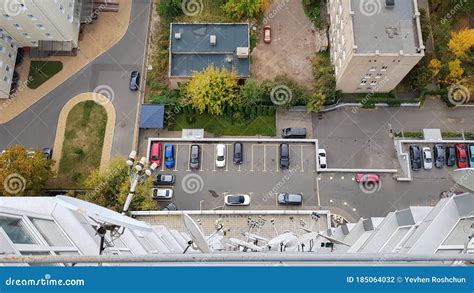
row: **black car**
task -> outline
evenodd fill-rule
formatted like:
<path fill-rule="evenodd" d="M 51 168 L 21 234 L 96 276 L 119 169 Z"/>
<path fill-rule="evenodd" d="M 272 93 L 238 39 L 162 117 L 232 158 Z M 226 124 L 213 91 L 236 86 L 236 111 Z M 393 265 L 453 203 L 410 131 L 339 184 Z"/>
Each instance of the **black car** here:
<path fill-rule="evenodd" d="M 447 146 L 446 149 L 446 165 L 450 167 L 455 166 L 456 162 L 456 155 L 455 148 L 452 146 Z"/>
<path fill-rule="evenodd" d="M 158 174 L 155 181 L 155 185 L 173 185 L 175 182 L 175 175 L 171 174 Z"/>
<path fill-rule="evenodd" d="M 412 170 L 420 170 L 422 167 L 422 155 L 420 147 L 417 145 L 411 145 L 410 148 L 410 160 L 412 168 Z"/>
<path fill-rule="evenodd" d="M 200 146 L 198 145 L 193 145 L 191 146 L 190 155 L 190 159 L 189 163 L 190 165 L 190 169 L 191 169 L 195 170 L 200 168 Z"/>
<path fill-rule="evenodd" d="M 284 193 L 280 193 L 278 196 L 278 204 L 297 205 L 301 205 L 303 201 L 303 199 L 302 194 L 294 194 Z"/>
<path fill-rule="evenodd" d="M 286 128 L 282 130 L 282 138 L 306 138 L 306 128 Z"/>
<path fill-rule="evenodd" d="M 285 143 L 281 144 L 280 145 L 280 149 L 279 147 L 280 155 L 280 168 L 283 169 L 288 169 L 289 167 L 290 162 L 289 153 L 289 145 Z"/>
<path fill-rule="evenodd" d="M 44 148 L 43 147 L 42 152 L 44 156 L 47 160 L 51 160 L 53 155 L 53 149 L 51 148 Z"/>
<path fill-rule="evenodd" d="M 177 211 L 177 207 L 174 203 L 170 203 L 161 210 L 165 211 Z"/>
<path fill-rule="evenodd" d="M 445 151 L 444 146 L 440 144 L 436 144 L 433 148 L 433 152 L 434 156 L 435 166 L 438 168 L 443 168 L 445 160 Z"/>
<path fill-rule="evenodd" d="M 139 89 L 140 79 L 140 73 L 137 71 L 132 71 L 130 78 L 130 83 L 129 87 L 131 91 L 137 91 Z"/>
<path fill-rule="evenodd" d="M 243 160 L 243 150 L 242 143 L 238 142 L 236 142 L 235 144 L 234 142 L 233 155 L 233 162 L 236 164 L 242 164 Z"/>

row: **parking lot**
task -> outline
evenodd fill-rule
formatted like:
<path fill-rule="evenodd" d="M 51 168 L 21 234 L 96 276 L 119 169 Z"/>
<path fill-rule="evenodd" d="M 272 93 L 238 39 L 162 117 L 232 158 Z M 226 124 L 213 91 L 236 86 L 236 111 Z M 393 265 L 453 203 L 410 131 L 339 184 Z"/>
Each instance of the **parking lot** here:
<path fill-rule="evenodd" d="M 165 141 L 155 140 L 163 144 L 173 144 L 175 148 L 175 165 L 173 169 L 166 169 L 163 163 L 159 170 L 159 174 L 173 174 L 177 177 L 173 187 L 174 191 L 173 202 L 181 209 L 209 209 L 222 208 L 224 204 L 224 195 L 229 194 L 243 193 L 251 195 L 251 206 L 241 207 L 223 207 L 226 209 L 230 208 L 247 209 L 277 209 L 281 208 L 294 209 L 301 209 L 300 205 L 294 207 L 280 206 L 276 203 L 276 195 L 281 192 L 299 193 L 303 194 L 303 206 L 316 206 L 315 147 L 313 142 L 306 140 L 289 140 L 284 142 L 289 143 L 290 157 L 290 168 L 281 170 L 279 163 L 279 145 L 282 140 L 256 141 L 242 142 L 243 148 L 243 162 L 240 166 L 233 163 L 233 141 L 201 141 L 195 142 L 172 140 Z M 194 143 L 200 146 L 200 169 L 191 171 L 189 164 L 191 147 Z M 216 167 L 215 160 L 216 147 L 220 142 L 226 145 L 226 162 L 225 167 L 221 168 Z M 165 205 L 167 201 L 159 201 L 161 207 Z"/>

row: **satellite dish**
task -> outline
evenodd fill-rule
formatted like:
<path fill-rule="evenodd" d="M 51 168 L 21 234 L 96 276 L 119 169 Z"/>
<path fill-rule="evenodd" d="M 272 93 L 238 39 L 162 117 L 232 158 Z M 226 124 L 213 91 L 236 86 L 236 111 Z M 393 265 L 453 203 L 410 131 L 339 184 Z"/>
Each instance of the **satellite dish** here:
<path fill-rule="evenodd" d="M 185 214 L 183 214 L 183 221 L 186 228 L 193 242 L 201 252 L 206 253 L 210 253 L 211 251 L 209 247 L 209 245 L 204 235 L 197 224 L 196 223 L 189 215 Z"/>
<path fill-rule="evenodd" d="M 297 237 L 294 233 L 288 232 L 287 233 L 281 234 L 274 238 L 268 241 L 267 245 L 271 247 L 277 247 L 281 244 L 287 245 L 286 244 L 289 242 L 297 238 Z"/>
<path fill-rule="evenodd" d="M 247 232 L 243 232 L 243 235 L 251 239 L 256 240 L 262 241 L 264 242 L 268 242 L 269 240 L 269 239 L 262 237 L 258 235 Z"/>
<path fill-rule="evenodd" d="M 127 228 L 134 230 L 148 231 L 152 231 L 151 227 L 147 224 L 141 221 L 136 220 L 100 206 L 78 199 L 67 196 L 59 195 L 56 198 L 59 204 L 67 208 L 80 213 L 91 218 L 96 221 L 108 225 L 112 225 Z"/>
<path fill-rule="evenodd" d="M 262 248 L 251 243 L 235 238 L 230 238 L 229 241 L 234 244 L 246 248 L 256 251 L 262 251 Z"/>
<path fill-rule="evenodd" d="M 320 234 L 317 232 L 312 232 L 304 234 L 303 235 L 297 238 L 290 241 L 285 245 L 288 247 L 296 247 L 310 241 L 311 240 L 317 238 L 317 236 Z"/>

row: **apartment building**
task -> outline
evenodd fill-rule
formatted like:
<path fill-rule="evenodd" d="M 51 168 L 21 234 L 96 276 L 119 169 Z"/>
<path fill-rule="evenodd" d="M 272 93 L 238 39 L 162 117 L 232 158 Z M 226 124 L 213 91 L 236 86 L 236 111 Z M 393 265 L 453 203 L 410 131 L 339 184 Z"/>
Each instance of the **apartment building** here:
<path fill-rule="evenodd" d="M 388 92 L 394 89 L 410 71 L 424 56 L 424 47 L 421 33 L 420 14 L 418 9 L 417 0 L 328 0 L 327 4 L 330 21 L 329 36 L 331 43 L 331 59 L 335 69 L 337 89 L 345 93 L 361 93 Z"/>
<path fill-rule="evenodd" d="M 4 99 L 9 97 L 16 56 L 16 51 L 18 47 L 24 47 L 47 51 L 70 51 L 78 47 L 78 40 L 80 25 L 80 17 L 82 0 L 0 0 L 0 99 Z"/>
<path fill-rule="evenodd" d="M 435 206 L 414 206 L 388 213 L 385 217 L 362 218 L 355 222 L 334 226 L 330 210 L 276 210 L 272 211 L 232 210 L 186 211 L 149 211 L 133 212 L 135 219 L 124 216 L 101 207 L 64 196 L 50 197 L 0 197 L 0 255 L 79 255 L 96 256 L 99 250 L 100 234 L 104 232 L 105 244 L 103 255 L 116 255 L 125 257 L 151 254 L 172 259 L 175 254 L 177 259 L 165 265 L 182 264 L 178 256 L 189 256 L 187 261 L 194 264 L 200 260 L 199 253 L 205 253 L 221 259 L 219 263 L 228 265 L 226 252 L 240 258 L 240 264 L 257 264 L 268 255 L 276 264 L 282 264 L 287 256 L 298 256 L 299 261 L 292 264 L 308 264 L 319 255 L 323 257 L 334 255 L 337 263 L 343 264 L 350 260 L 354 261 L 361 254 L 378 255 L 374 259 L 381 265 L 394 264 L 414 256 L 424 256 L 417 261 L 428 263 L 427 254 L 432 260 L 436 256 L 449 256 L 445 264 L 460 264 L 458 256 L 474 252 L 474 194 L 466 193 L 439 200 Z M 400 257 L 396 262 L 390 260 L 390 256 Z M 141 265 L 160 265 L 156 262 Z M 100 232 L 100 227 L 110 230 Z M 126 228 L 118 234 L 120 227 Z M 199 264 L 206 264 L 205 259 Z"/>

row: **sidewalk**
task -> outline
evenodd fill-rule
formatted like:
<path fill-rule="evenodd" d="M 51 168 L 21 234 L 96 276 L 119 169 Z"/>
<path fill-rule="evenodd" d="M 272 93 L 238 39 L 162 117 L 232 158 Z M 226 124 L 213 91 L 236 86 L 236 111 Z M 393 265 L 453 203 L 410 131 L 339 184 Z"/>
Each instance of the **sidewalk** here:
<path fill-rule="evenodd" d="M 78 55 L 73 57 L 65 56 L 53 56 L 34 60 L 49 61 L 61 61 L 63 64 L 63 69 L 57 74 L 36 89 L 31 89 L 26 86 L 26 82 L 28 78 L 29 65 L 32 60 L 26 55 L 20 70 L 20 85 L 18 90 L 16 96 L 0 104 L 0 124 L 6 123 L 14 118 L 75 74 L 97 57 L 107 51 L 121 39 L 127 31 L 130 18 L 132 1 L 126 0 L 118 0 L 120 7 L 119 12 L 102 12 L 94 23 L 90 25 L 86 25 L 79 43 Z"/>

